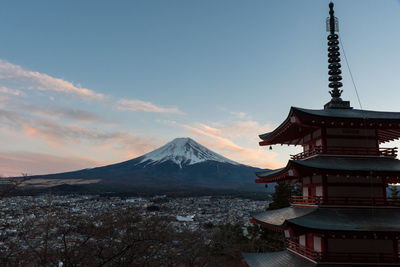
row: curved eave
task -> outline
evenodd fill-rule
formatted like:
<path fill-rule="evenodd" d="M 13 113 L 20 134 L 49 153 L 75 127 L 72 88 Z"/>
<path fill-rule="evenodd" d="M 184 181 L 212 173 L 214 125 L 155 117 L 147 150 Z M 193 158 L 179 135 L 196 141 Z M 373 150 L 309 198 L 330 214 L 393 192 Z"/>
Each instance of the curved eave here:
<path fill-rule="evenodd" d="M 379 209 L 367 208 L 319 208 L 306 215 L 288 219 L 284 222 L 291 228 L 301 228 L 324 233 L 325 232 L 341 232 L 390 233 L 400 233 L 400 209 L 396 208 L 383 208 Z"/>
<path fill-rule="evenodd" d="M 283 232 L 285 227 L 283 226 L 285 225 L 278 226 L 266 223 L 260 220 L 259 220 L 252 218 L 251 217 L 250 222 L 254 224 L 258 224 L 264 227 L 277 232 Z"/>
<path fill-rule="evenodd" d="M 296 170 L 292 169 L 290 165 L 290 160 L 286 167 L 274 170 L 265 171 L 261 172 L 257 172 L 255 176 L 260 177 L 254 181 L 257 183 L 267 183 L 280 181 L 297 179 L 298 177 Z"/>
<path fill-rule="evenodd" d="M 316 110 L 312 109 L 307 109 L 296 107 L 292 107 L 293 111 L 300 115 L 304 118 L 307 116 L 315 118 L 319 117 L 322 118 L 349 119 L 353 120 L 356 119 L 363 120 L 380 122 L 389 121 L 400 124 L 400 112 L 373 111 L 371 110 L 347 109 L 320 109 Z"/>
<path fill-rule="evenodd" d="M 269 210 L 259 213 L 251 214 L 253 221 L 271 229 L 281 231 L 288 228 L 298 231 L 310 230 L 323 233 L 328 232 L 348 232 L 371 233 L 396 233 L 400 235 L 400 208 L 323 208 L 301 207 L 288 207 L 276 210 Z"/>
<path fill-rule="evenodd" d="M 298 145 L 302 137 L 316 129 L 327 126 L 332 127 L 361 128 L 359 127 L 377 129 L 378 141 L 382 143 L 395 140 L 400 138 L 400 112 L 384 112 L 363 110 L 351 109 L 332 109 L 314 110 L 291 107 L 290 111 L 286 119 L 273 131 L 258 136 L 263 140 L 259 142 L 260 146 L 279 144 Z"/>
<path fill-rule="evenodd" d="M 352 109 L 329 109 L 315 110 L 292 107 L 291 111 L 294 117 L 295 116 L 305 124 L 310 126 L 323 127 L 327 126 L 332 127 L 361 128 L 359 127 L 377 129 L 378 139 L 379 143 L 389 142 L 400 138 L 400 112 L 388 112 Z"/>
<path fill-rule="evenodd" d="M 295 116 L 295 108 L 292 106 L 287 117 L 274 131 L 267 133 L 259 135 L 260 139 L 263 139 L 259 143 L 260 146 L 279 144 L 297 145 L 301 141 L 301 137 L 305 134 L 307 134 L 316 128 L 311 125 L 307 126 L 302 124 L 298 117 Z"/>
<path fill-rule="evenodd" d="M 242 252 L 242 255 L 247 266 L 252 267 L 272 267 L 270 266 L 279 267 L 299 266 L 306 267 L 314 267 L 315 264 L 295 254 L 286 250 L 284 251 L 265 253 L 246 253 Z"/>
<path fill-rule="evenodd" d="M 304 174 L 317 173 L 323 174 L 328 173 L 358 174 L 400 176 L 400 161 L 392 158 L 372 157 L 344 157 L 320 155 L 311 159 L 305 160 L 290 160 L 287 167 L 294 169 L 298 173 Z"/>
<path fill-rule="evenodd" d="M 309 213 L 314 211 L 314 208 L 298 207 L 289 207 L 275 210 L 269 210 L 262 212 L 250 214 L 253 223 L 257 223 L 270 229 L 278 231 L 283 231 L 286 226 L 286 220 L 290 219 L 303 216 Z"/>
<path fill-rule="evenodd" d="M 392 181 L 398 181 L 400 178 L 400 160 L 391 158 L 373 157 L 343 157 L 323 155 L 319 155 L 307 160 L 290 160 L 284 168 L 256 173 L 257 176 L 256 183 L 266 183 L 297 179 L 303 175 L 320 174 L 359 174 L 380 176 L 378 175 L 387 176 Z"/>

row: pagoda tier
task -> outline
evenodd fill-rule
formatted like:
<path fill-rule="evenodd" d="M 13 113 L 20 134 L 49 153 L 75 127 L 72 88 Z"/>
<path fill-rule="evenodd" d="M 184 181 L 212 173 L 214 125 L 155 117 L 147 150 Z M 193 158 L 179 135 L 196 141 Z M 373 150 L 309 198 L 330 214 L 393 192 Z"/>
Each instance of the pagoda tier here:
<path fill-rule="evenodd" d="M 368 178 L 373 177 L 377 177 L 389 179 L 392 183 L 395 179 L 400 179 L 400 161 L 392 158 L 372 157 L 352 157 L 340 156 L 316 155 L 315 157 L 305 160 L 290 160 L 286 166 L 286 167 L 270 171 L 263 171 L 255 173 L 258 178 L 255 183 L 262 183 L 275 182 L 285 180 L 291 180 L 314 175 L 338 175 L 355 176 Z"/>
<path fill-rule="evenodd" d="M 281 267 L 300 266 L 305 267 L 314 267 L 315 265 L 307 260 L 297 256 L 290 252 L 286 251 L 280 251 L 282 252 L 262 253 L 242 253 L 245 263 L 245 265 L 253 267 L 264 267 L 268 266 Z"/>
<path fill-rule="evenodd" d="M 286 222 L 288 220 L 304 216 L 316 210 L 304 207 L 288 207 L 284 208 L 275 210 L 268 210 L 263 212 L 255 213 L 250 214 L 252 223 L 256 223 L 264 226 L 270 229 L 278 231 L 283 231 L 287 227 Z"/>
<path fill-rule="evenodd" d="M 320 266 L 327 267 L 338 267 L 338 265 L 326 263 L 326 262 L 318 264 L 313 263 L 303 258 L 292 252 L 288 251 L 279 251 L 281 252 L 263 253 L 242 253 L 244 260 L 244 266 L 257 267 L 310 267 Z M 380 265 L 375 264 L 368 264 L 364 263 L 357 266 L 368 267 L 376 267 Z M 339 267 L 353 267 L 358 265 L 347 264 L 343 264 Z M 395 264 L 391 266 L 396 266 Z"/>
<path fill-rule="evenodd" d="M 288 252 L 281 254 L 290 259 L 296 255 L 311 262 L 312 266 L 330 264 L 334 266 L 345 266 L 363 263 L 374 263 L 383 266 L 400 265 L 400 257 L 398 245 L 400 237 L 400 209 L 380 208 L 317 208 L 289 207 L 284 209 L 266 211 L 252 215 L 252 222 L 274 230 L 284 231 Z M 272 264 L 272 259 L 268 253 L 258 258 L 265 264 L 250 264 L 256 261 L 257 255 L 244 255 L 246 262 L 251 266 L 281 266 Z M 290 265 L 294 267 L 303 265 Z M 295 255 L 286 256 L 291 253 Z"/>
<path fill-rule="evenodd" d="M 285 121 L 272 132 L 260 135 L 260 146 L 279 144 L 300 145 L 304 148 L 300 154 L 293 155 L 285 167 L 256 173 L 256 183 L 294 183 L 302 187 L 300 196 L 291 196 L 289 207 L 252 214 L 250 221 L 271 229 L 283 232 L 286 240 L 287 251 L 260 254 L 248 253 L 242 254 L 249 267 L 277 266 L 400 266 L 400 196 L 387 197 L 387 186 L 392 183 L 400 183 L 400 162 L 397 158 L 397 148 L 381 148 L 380 144 L 400 138 L 400 112 L 384 112 L 352 109 L 349 102 L 341 99 L 342 83 L 337 20 L 334 16 L 333 5 L 331 1 L 327 27 L 329 32 L 328 39 L 329 84 L 331 99 L 322 110 L 305 109 L 292 107 Z"/>
<path fill-rule="evenodd" d="M 292 196 L 291 201 L 292 205 L 303 206 L 340 205 L 365 206 L 395 206 L 400 207 L 400 198 L 388 198 L 386 190 L 390 183 L 400 183 L 400 161 L 392 158 L 376 157 L 359 157 L 316 155 L 317 156 L 304 160 L 290 160 L 286 167 L 277 170 L 258 172 L 256 183 L 283 182 L 298 183 L 301 187 L 302 196 Z"/>
<path fill-rule="evenodd" d="M 389 262 L 381 264 L 380 262 L 376 263 L 372 262 L 368 262 L 371 258 L 382 257 L 383 254 L 374 254 L 360 253 L 356 256 L 360 259 L 358 263 L 354 263 L 350 262 L 337 264 L 338 263 L 330 262 L 311 261 L 307 258 L 305 258 L 301 255 L 305 253 L 307 254 L 307 251 L 303 251 L 302 254 L 298 253 L 289 249 L 285 251 L 266 253 L 242 253 L 243 258 L 242 262 L 244 266 L 255 267 L 314 267 L 318 266 L 325 267 L 367 267 L 390 266 L 400 266 L 397 262 L 391 263 Z M 308 251 L 309 255 L 318 255 L 318 254 Z M 288 241 L 288 246 L 292 246 L 291 245 Z"/>
<path fill-rule="evenodd" d="M 253 223 L 261 224 L 271 229 L 282 231 L 289 228 L 293 233 L 300 234 L 309 231 L 322 234 L 331 232 L 334 233 L 337 231 L 344 234 L 365 235 L 393 235 L 400 239 L 400 208 L 366 208 L 344 207 L 324 207 L 317 208 L 295 207 L 288 207 L 276 210 L 269 210 L 251 215 Z"/>
<path fill-rule="evenodd" d="M 273 131 L 259 136 L 263 141 L 259 142 L 261 146 L 278 144 L 299 145 L 303 145 L 308 143 L 313 139 L 321 139 L 327 136 L 336 137 L 346 136 L 350 139 L 360 135 L 365 135 L 377 139 L 379 143 L 391 141 L 400 138 L 400 112 L 384 112 L 363 110 L 351 109 L 329 109 L 315 110 L 292 107 L 285 121 Z"/>

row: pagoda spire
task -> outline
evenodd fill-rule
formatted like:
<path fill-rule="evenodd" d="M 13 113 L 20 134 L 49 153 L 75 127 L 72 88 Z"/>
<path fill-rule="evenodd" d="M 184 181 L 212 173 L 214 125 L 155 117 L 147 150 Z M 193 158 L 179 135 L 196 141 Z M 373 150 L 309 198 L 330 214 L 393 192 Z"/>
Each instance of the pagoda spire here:
<path fill-rule="evenodd" d="M 340 60 L 339 35 L 337 34 L 339 31 L 338 23 L 338 19 L 334 15 L 334 6 L 333 2 L 329 2 L 329 16 L 326 21 L 326 26 L 329 33 L 328 38 L 328 58 L 329 66 L 328 64 L 329 72 L 329 87 L 333 89 L 329 92 L 332 98 L 330 102 L 325 105 L 325 108 L 350 108 L 350 104 L 349 101 L 342 101 L 341 96 L 343 90 L 340 89 L 343 85 L 341 81 L 342 79 L 341 72 L 342 74 Z"/>
<path fill-rule="evenodd" d="M 329 7 L 330 8 L 329 15 L 330 13 L 329 22 L 329 31 L 330 33 L 327 38 L 328 40 L 328 62 L 330 63 L 328 67 L 329 69 L 329 75 L 330 75 L 329 79 L 330 83 L 329 82 L 329 87 L 334 89 L 329 92 L 332 98 L 340 98 L 341 94 L 343 90 L 338 90 L 344 85 L 340 81 L 342 80 L 341 71 L 340 57 L 339 46 L 339 35 L 335 33 L 338 32 L 338 22 L 336 17 L 334 17 L 334 12 L 333 8 L 334 6 L 333 2 L 330 2 Z"/>

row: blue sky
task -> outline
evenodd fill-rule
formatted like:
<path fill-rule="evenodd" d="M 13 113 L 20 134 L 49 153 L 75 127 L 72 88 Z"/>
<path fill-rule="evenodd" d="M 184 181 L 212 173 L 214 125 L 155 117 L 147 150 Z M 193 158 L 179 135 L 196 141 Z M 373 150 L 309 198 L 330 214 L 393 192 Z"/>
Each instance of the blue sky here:
<path fill-rule="evenodd" d="M 5 1 L 0 12 L 0 140 L 0 175 L 44 173 L 98 166 L 129 159 L 147 152 L 176 137 L 189 136 L 213 150 L 239 162 L 256 166 L 274 168 L 284 165 L 289 154 L 299 150 L 278 146 L 272 151 L 258 147 L 258 134 L 270 131 L 285 118 L 290 107 L 321 108 L 329 99 L 328 86 L 325 19 L 328 15 L 328 0 L 291 1 L 287 0 L 251 1 L 233 0 L 173 1 Z M 380 1 L 372 0 L 335 0 L 335 13 L 340 22 L 340 34 L 365 109 L 399 111 L 400 88 L 398 80 L 400 69 L 400 54 L 398 48 L 400 41 L 400 2 L 393 0 Z M 343 67 L 344 99 L 350 100 L 355 109 L 359 107 L 347 68 Z"/>

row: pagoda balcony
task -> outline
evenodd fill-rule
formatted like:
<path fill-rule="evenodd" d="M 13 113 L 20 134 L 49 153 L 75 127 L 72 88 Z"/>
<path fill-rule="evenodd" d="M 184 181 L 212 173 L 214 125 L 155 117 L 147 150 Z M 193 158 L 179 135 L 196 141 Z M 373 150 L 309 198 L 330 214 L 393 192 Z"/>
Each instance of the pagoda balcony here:
<path fill-rule="evenodd" d="M 397 147 L 391 148 L 379 148 L 378 150 L 374 148 L 358 147 L 326 147 L 318 146 L 310 150 L 299 153 L 291 156 L 291 160 L 298 160 L 307 158 L 316 155 L 320 154 L 341 155 L 365 156 L 371 156 L 388 157 L 395 158 L 397 155 L 398 149 Z"/>
<path fill-rule="evenodd" d="M 295 206 L 318 206 L 322 205 L 341 206 L 385 206 L 400 207 L 400 198 L 381 198 L 359 197 L 329 197 L 325 198 L 320 196 L 292 196 L 290 203 Z"/>
<path fill-rule="evenodd" d="M 293 252 L 303 255 L 303 256 L 316 262 L 321 261 L 322 257 L 323 256 L 321 252 L 318 252 L 306 247 L 305 247 L 294 241 L 289 239 L 286 239 L 286 245 L 287 249 Z"/>
<path fill-rule="evenodd" d="M 364 253 L 347 253 L 343 252 L 341 253 L 337 253 L 329 252 L 329 253 L 322 255 L 322 261 L 327 262 L 343 262 L 366 263 L 396 263 L 400 262 L 400 254 L 386 253 L 376 253 L 372 252 Z"/>
<path fill-rule="evenodd" d="M 286 246 L 289 251 L 299 254 L 308 259 L 315 262 L 322 262 L 341 263 L 345 262 L 364 263 L 395 263 L 400 262 L 400 253 L 395 254 L 391 253 L 381 253 L 367 252 L 363 253 L 349 252 L 319 252 L 301 245 L 295 241 L 286 238 Z"/>

